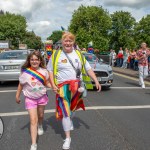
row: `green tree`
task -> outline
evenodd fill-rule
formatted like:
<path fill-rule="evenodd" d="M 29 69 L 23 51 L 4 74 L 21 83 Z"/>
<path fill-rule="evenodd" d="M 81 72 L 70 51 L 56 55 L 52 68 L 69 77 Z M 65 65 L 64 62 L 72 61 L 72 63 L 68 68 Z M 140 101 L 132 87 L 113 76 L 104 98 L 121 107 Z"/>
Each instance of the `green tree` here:
<path fill-rule="evenodd" d="M 138 22 L 135 28 L 135 39 L 138 45 L 139 46 L 142 42 L 146 42 L 148 45 L 149 47 L 150 45 L 150 15 L 146 15 L 148 16 L 142 18 L 139 22 L 139 24 Z"/>
<path fill-rule="evenodd" d="M 69 28 L 69 32 L 70 31 L 76 35 L 76 41 L 79 46 L 79 47 L 84 48 L 82 47 L 87 47 L 89 42 L 92 41 L 93 43 L 93 47 L 96 49 L 107 50 L 109 46 L 109 38 L 108 34 L 110 29 L 111 29 L 111 19 L 109 13 L 101 7 L 95 6 L 84 6 L 82 5 L 73 13 Z"/>
<path fill-rule="evenodd" d="M 4 13 L 4 11 L 2 10 L 0 10 L 0 15 L 3 15 Z"/>
<path fill-rule="evenodd" d="M 62 35 L 62 31 L 53 31 L 51 35 L 46 39 L 48 40 L 52 40 L 54 44 L 61 39 Z"/>
<path fill-rule="evenodd" d="M 118 50 L 120 46 L 121 47 L 126 48 L 126 47 L 130 49 L 133 48 L 135 48 L 136 44 L 135 40 L 134 39 L 134 27 L 136 23 L 135 18 L 133 18 L 129 12 L 119 11 L 115 12 L 115 13 L 111 15 L 112 21 L 112 28 L 110 32 L 110 38 L 111 36 L 110 44 L 110 48 L 112 48 Z"/>
<path fill-rule="evenodd" d="M 33 31 L 31 32 L 26 32 L 26 33 L 22 42 L 22 43 L 27 44 L 28 49 L 41 49 L 43 46 L 43 44 L 41 40 L 41 37 L 37 36 L 36 35 Z"/>
<path fill-rule="evenodd" d="M 18 47 L 19 41 L 22 41 L 26 32 L 26 26 L 27 28 L 26 21 L 25 17 L 22 17 L 24 16 L 8 13 L 10 12 L 3 13 L 3 11 L 1 11 L 0 16 L 0 40 L 9 40 L 11 43 L 15 48 Z"/>

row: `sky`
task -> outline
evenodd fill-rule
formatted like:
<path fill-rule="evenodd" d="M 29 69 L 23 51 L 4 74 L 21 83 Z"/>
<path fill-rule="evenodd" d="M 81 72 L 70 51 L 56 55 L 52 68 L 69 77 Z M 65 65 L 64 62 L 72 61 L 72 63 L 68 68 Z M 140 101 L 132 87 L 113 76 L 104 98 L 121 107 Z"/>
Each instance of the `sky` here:
<path fill-rule="evenodd" d="M 61 30 L 61 26 L 62 26 L 66 29 L 67 29 L 70 23 L 74 10 L 77 10 L 80 5 L 89 6 L 101 6 L 111 14 L 117 11 L 121 10 L 130 12 L 137 22 L 143 17 L 144 17 L 148 14 L 150 14 L 150 1 L 148 0 L 0 0 L 0 10 L 7 11 L 11 13 L 20 14 L 26 17 L 27 23 L 27 30 L 30 31 L 34 31 L 36 35 L 41 36 L 42 40 L 44 41 L 49 36 L 50 36 L 53 31 L 57 30 Z"/>

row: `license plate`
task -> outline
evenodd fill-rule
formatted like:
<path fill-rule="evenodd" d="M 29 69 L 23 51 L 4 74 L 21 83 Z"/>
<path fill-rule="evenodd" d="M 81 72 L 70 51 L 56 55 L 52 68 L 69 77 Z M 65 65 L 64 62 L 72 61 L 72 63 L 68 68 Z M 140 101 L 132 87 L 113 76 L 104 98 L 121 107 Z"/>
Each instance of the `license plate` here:
<path fill-rule="evenodd" d="M 17 65 L 13 66 L 3 66 L 4 70 L 14 70 L 19 69 L 19 66 Z"/>

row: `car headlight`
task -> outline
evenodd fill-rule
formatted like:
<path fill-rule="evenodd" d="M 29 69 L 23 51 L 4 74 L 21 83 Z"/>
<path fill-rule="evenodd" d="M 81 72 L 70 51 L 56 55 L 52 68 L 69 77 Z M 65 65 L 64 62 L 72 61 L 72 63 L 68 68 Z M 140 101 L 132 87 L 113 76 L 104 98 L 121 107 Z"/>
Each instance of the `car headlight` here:
<path fill-rule="evenodd" d="M 114 72 L 111 70 L 108 71 L 110 75 L 111 74 Z"/>

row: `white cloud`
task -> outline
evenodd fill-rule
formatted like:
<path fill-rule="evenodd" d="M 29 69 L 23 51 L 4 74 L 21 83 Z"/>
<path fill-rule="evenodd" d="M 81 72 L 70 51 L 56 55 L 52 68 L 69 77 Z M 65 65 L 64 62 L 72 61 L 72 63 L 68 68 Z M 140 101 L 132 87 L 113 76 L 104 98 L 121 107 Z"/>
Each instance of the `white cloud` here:
<path fill-rule="evenodd" d="M 61 30 L 61 26 L 62 26 L 67 29 L 69 25 L 71 18 L 72 14 L 80 5 L 91 6 L 103 6 L 103 8 L 108 10 L 111 14 L 112 13 L 116 11 L 122 10 L 131 12 L 133 16 L 134 17 L 138 20 L 142 19 L 141 18 L 149 13 L 150 15 L 150 4 L 149 0 L 97 0 L 0 0 L 0 9 L 11 12 L 12 13 L 18 13 L 25 16 L 27 20 L 28 30 L 31 31 L 33 30 L 37 35 L 42 37 L 43 40 L 47 38 L 54 30 Z"/>

